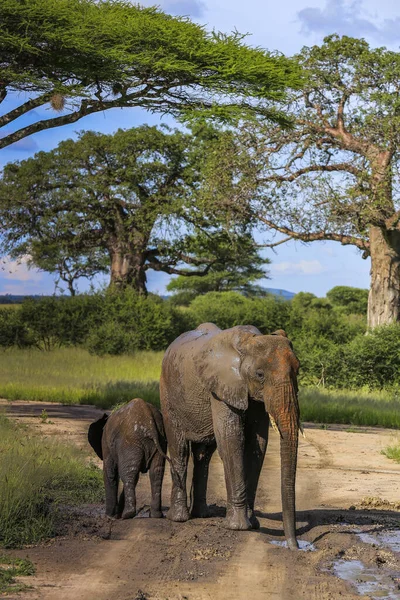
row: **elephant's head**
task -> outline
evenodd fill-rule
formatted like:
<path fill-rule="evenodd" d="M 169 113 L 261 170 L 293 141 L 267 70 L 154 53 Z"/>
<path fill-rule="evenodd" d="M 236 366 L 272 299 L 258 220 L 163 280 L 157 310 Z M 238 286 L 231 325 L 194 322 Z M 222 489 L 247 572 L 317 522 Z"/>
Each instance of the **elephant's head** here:
<path fill-rule="evenodd" d="M 243 326 L 230 329 L 212 337 L 203 354 L 203 378 L 214 397 L 237 409 L 246 410 L 250 398 L 264 403 L 274 429 L 279 432 L 281 447 L 281 486 L 283 519 L 285 532 L 289 547 L 293 549 L 298 547 L 295 532 L 295 480 L 297 461 L 298 433 L 300 427 L 297 379 L 299 362 L 293 351 L 292 345 L 282 329 L 270 335 L 263 335 L 253 326 Z"/>
<path fill-rule="evenodd" d="M 99 458 L 103 461 L 102 446 L 102 441 L 103 431 L 105 426 L 108 419 L 108 414 L 104 413 L 103 417 L 94 422 L 89 426 L 88 433 L 88 441 L 91 446 Z"/>

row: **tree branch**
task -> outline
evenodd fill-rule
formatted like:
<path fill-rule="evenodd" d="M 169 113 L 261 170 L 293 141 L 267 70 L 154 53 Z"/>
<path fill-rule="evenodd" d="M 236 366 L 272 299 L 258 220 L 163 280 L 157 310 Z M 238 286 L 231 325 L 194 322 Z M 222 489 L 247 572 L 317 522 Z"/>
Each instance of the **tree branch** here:
<path fill-rule="evenodd" d="M 51 93 L 45 93 L 35 98 L 31 99 L 23 104 L 12 110 L 0 117 L 0 127 L 7 125 L 33 109 L 43 105 L 49 101 L 53 94 Z M 1 92 L 0 94 L 0 102 L 1 100 Z"/>
<path fill-rule="evenodd" d="M 206 275 L 209 271 L 213 263 L 207 265 L 203 270 L 193 271 L 189 271 L 182 269 L 178 269 L 160 261 L 157 257 L 153 257 L 150 261 L 148 261 L 145 267 L 147 269 L 152 269 L 156 271 L 161 271 L 165 272 L 169 274 L 181 275 L 190 277 L 191 276 L 202 276 Z"/>
<path fill-rule="evenodd" d="M 333 165 L 311 165 L 298 170 L 288 176 L 278 175 L 273 175 L 262 179 L 261 181 L 265 182 L 278 181 L 285 182 L 291 182 L 295 180 L 301 176 L 308 173 L 315 172 L 334 172 L 345 171 L 350 173 L 357 177 L 361 174 L 361 171 L 350 163 L 338 163 Z"/>
<path fill-rule="evenodd" d="M 353 245 L 365 251 L 369 251 L 370 244 L 365 240 L 352 236 L 322 231 L 313 233 L 297 232 L 285 226 L 278 226 L 277 224 L 261 215 L 258 215 L 258 219 L 269 227 L 286 235 L 290 238 L 306 242 L 319 241 L 335 241 L 339 242 L 343 245 Z M 275 244 L 282 243 L 284 242 L 282 241 Z M 287 239 L 283 241 L 288 241 Z"/>

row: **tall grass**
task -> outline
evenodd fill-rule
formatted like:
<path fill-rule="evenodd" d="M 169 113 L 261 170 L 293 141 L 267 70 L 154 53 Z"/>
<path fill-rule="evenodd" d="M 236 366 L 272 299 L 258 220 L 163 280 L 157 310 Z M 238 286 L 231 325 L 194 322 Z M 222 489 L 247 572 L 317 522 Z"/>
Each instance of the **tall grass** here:
<path fill-rule="evenodd" d="M 303 388 L 300 392 L 300 399 L 301 417 L 303 421 L 357 425 L 364 426 L 380 426 L 400 429 L 400 397 L 399 393 L 380 390 L 375 392 L 365 391 L 327 390 L 319 388 Z"/>
<path fill-rule="evenodd" d="M 66 403 L 70 404 L 89 403 L 108 408 L 137 396 L 159 406 L 159 382 L 163 352 L 138 352 L 132 356 L 110 356 L 100 357 L 89 354 L 86 350 L 78 348 L 63 348 L 47 352 L 30 349 L 22 350 L 12 348 L 0 354 L 0 397 L 11 399 L 34 400 Z M 400 393 L 388 391 L 338 391 L 319 388 L 302 388 L 300 392 L 300 404 L 303 421 L 400 428 Z"/>
<path fill-rule="evenodd" d="M 0 413 L 0 546 L 13 547 L 38 541 L 53 534 L 57 516 L 57 507 L 60 503 L 69 504 L 84 502 L 100 501 L 103 496 L 103 488 L 101 471 L 92 465 L 88 465 L 84 453 L 75 447 L 31 432 L 28 428 L 16 424 Z"/>
<path fill-rule="evenodd" d="M 158 383 L 163 352 L 139 352 L 132 356 L 112 356 L 100 357 L 89 354 L 86 350 L 78 348 L 62 348 L 48 352 L 32 349 L 21 350 L 12 348 L 0 354 L 0 397 L 12 400 L 18 399 L 57 402 L 68 404 L 95 404 L 107 409 L 117 403 L 129 400 L 136 396 L 155 404 L 159 403 Z"/>
<path fill-rule="evenodd" d="M 382 450 L 382 454 L 383 454 L 389 458 L 399 463 L 400 463 L 400 439 L 398 442 L 391 445 Z"/>

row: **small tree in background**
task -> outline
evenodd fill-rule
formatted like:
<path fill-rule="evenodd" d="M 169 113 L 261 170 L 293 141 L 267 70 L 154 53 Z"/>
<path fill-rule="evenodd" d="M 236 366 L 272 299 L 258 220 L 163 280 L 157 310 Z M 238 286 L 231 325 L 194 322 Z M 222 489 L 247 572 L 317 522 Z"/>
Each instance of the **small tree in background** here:
<path fill-rule="evenodd" d="M 274 119 L 285 120 L 285 116 L 269 106 L 268 102 L 283 99 L 285 88 L 300 85 L 299 69 L 292 61 L 260 49 L 246 47 L 240 34 L 226 35 L 206 32 L 204 28 L 186 18 L 172 17 L 155 8 L 144 8 L 123 0 L 2 0 L 0 4 L 0 104 L 11 96 L 12 102 L 0 118 L 0 149 L 37 132 L 77 121 L 87 115 L 113 108 L 138 107 L 177 115 L 195 109 L 203 111 L 211 110 L 221 116 L 254 112 Z M 29 114 L 31 123 L 20 124 L 17 119 Z M 48 119 L 43 114 L 43 108 L 52 108 Z"/>
<path fill-rule="evenodd" d="M 256 284 L 258 280 L 269 277 L 264 267 L 270 263 L 269 259 L 261 257 L 250 234 L 242 234 L 239 238 L 230 236 L 223 232 L 220 236 L 220 242 L 217 246 L 219 250 L 214 262 L 206 274 L 202 276 L 195 276 L 189 277 L 181 275 L 171 280 L 167 286 L 167 290 L 173 292 L 172 301 L 177 304 L 189 304 L 192 299 L 198 295 L 210 292 L 238 291 L 247 296 L 265 295 L 262 287 Z"/>

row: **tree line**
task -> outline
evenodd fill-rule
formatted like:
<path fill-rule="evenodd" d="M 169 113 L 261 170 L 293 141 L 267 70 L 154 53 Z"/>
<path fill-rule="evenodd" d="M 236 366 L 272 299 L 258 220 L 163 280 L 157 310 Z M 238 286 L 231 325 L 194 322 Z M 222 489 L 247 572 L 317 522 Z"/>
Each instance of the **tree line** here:
<path fill-rule="evenodd" d="M 365 40 L 331 35 L 320 46 L 306 47 L 293 58 L 249 47 L 241 35 L 211 34 L 186 18 L 172 17 L 155 8 L 145 8 L 120 1 L 68 0 L 34 0 L 28 3 L 6 0 L 0 6 L 0 102 L 7 108 L 0 118 L 1 148 L 39 131 L 78 121 L 88 114 L 118 107 L 136 107 L 171 114 L 183 123 L 179 129 L 144 126 L 110 135 L 88 132 L 23 162 L 6 164 L 0 182 L 0 212 L 2 253 L 17 257 L 28 254 L 32 264 L 54 273 L 74 294 L 76 279 L 110 271 L 111 285 L 146 293 L 146 271 L 151 269 L 179 276 L 172 286 L 188 292 L 231 289 L 257 294 L 267 263 L 253 237 L 255 229 L 264 230 L 263 248 L 274 247 L 294 238 L 306 242 L 329 240 L 356 247 L 364 258 L 371 257 L 371 284 L 368 303 L 368 324 L 370 328 L 400 320 L 400 210 L 398 190 L 400 54 L 383 48 L 371 48 Z M 49 118 L 36 117 L 33 111 L 47 106 L 53 110 Z M 27 125 L 18 120 L 28 113 L 34 121 Z"/>

